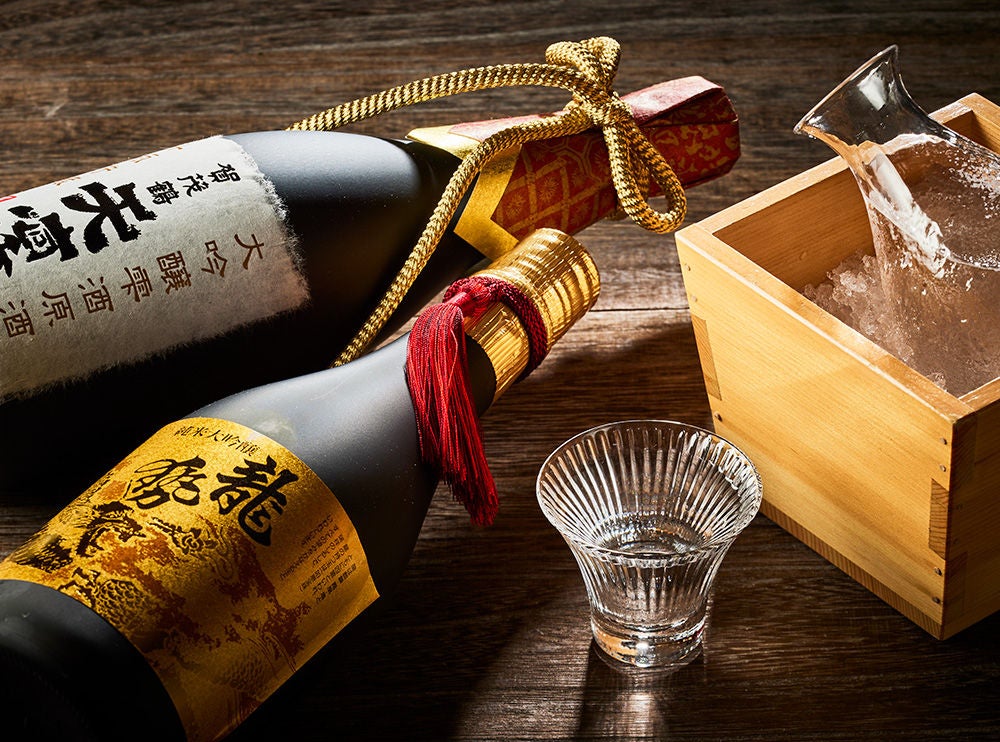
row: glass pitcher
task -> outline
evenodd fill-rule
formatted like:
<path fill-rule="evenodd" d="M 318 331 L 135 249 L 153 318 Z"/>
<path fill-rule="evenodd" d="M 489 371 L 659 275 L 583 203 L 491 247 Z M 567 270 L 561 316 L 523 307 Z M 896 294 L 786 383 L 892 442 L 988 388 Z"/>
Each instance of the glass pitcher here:
<path fill-rule="evenodd" d="M 869 297 L 852 296 L 850 315 L 869 314 L 862 331 L 887 350 L 955 395 L 967 392 L 1000 375 L 1000 156 L 951 130 L 929 117 L 907 93 L 899 73 L 898 49 L 894 44 L 871 59 L 831 92 L 795 126 L 795 131 L 823 141 L 847 162 L 862 192 L 871 227 L 875 252 L 875 277 L 881 288 Z"/>

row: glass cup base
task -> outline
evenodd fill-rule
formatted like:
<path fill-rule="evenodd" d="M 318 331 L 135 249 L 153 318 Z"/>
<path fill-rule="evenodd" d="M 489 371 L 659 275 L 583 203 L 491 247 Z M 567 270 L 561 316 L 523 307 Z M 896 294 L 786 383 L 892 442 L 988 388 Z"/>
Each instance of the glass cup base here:
<path fill-rule="evenodd" d="M 698 617 L 687 622 L 682 626 L 660 631 L 638 631 L 617 624 L 598 614 L 591 614 L 591 626 L 596 646 L 610 658 L 631 667 L 665 669 L 679 668 L 693 661 L 702 651 L 702 641 L 707 624 L 707 615 L 703 613 Z"/>

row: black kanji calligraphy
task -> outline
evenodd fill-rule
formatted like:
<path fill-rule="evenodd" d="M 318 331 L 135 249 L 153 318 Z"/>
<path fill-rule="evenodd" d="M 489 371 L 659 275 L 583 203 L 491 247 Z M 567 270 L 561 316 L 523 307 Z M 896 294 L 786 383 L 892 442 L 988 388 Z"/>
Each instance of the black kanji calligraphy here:
<path fill-rule="evenodd" d="M 169 204 L 174 200 L 180 198 L 180 194 L 176 189 L 171 181 L 159 181 L 146 188 L 152 197 L 152 203 L 159 205 Z"/>
<path fill-rule="evenodd" d="M 178 180 L 185 181 L 186 185 L 184 187 L 186 196 L 191 196 L 195 193 L 203 191 L 207 189 L 209 185 L 204 176 L 200 174 L 179 177 Z"/>
<path fill-rule="evenodd" d="M 18 254 L 22 249 L 25 253 L 25 261 L 30 262 L 58 253 L 63 261 L 76 257 L 79 252 L 70 239 L 70 235 L 74 228 L 63 226 L 59 214 L 53 213 L 40 217 L 32 207 L 25 205 L 18 205 L 7 210 L 19 219 L 11 225 L 9 233 L 0 234 L 0 266 L 9 278 L 12 274 L 13 263 L 10 256 Z"/>
<path fill-rule="evenodd" d="M 125 212 L 129 212 L 135 221 L 148 221 L 156 219 L 156 215 L 141 203 L 135 193 L 136 184 L 128 183 L 116 187 L 111 190 L 118 197 L 118 201 L 107 192 L 107 186 L 96 181 L 79 187 L 93 199 L 89 201 L 81 194 L 70 194 L 61 199 L 62 203 L 74 211 L 96 214 L 84 228 L 83 239 L 87 250 L 92 253 L 97 253 L 108 246 L 109 242 L 105 229 L 106 222 L 113 228 L 119 240 L 123 242 L 133 241 L 139 237 L 140 231 L 136 226 L 126 219 Z"/>
<path fill-rule="evenodd" d="M 211 172 L 209 176 L 213 183 L 218 183 L 230 181 L 235 182 L 241 179 L 234 166 L 230 164 L 225 164 L 219 163 L 219 169 Z"/>
<path fill-rule="evenodd" d="M 286 468 L 277 472 L 277 462 L 269 455 L 263 463 L 244 458 L 245 466 L 234 466 L 233 475 L 217 474 L 216 478 L 223 485 L 212 492 L 209 497 L 218 504 L 220 515 L 226 515 L 239 506 L 238 523 L 245 533 L 261 545 L 270 546 L 273 516 L 282 514 L 287 503 L 287 498 L 281 488 L 298 480 L 298 476 Z"/>
<path fill-rule="evenodd" d="M 188 506 L 193 506 L 199 504 L 200 494 L 199 481 L 208 477 L 200 471 L 207 463 L 198 455 L 187 460 L 163 459 L 151 462 L 136 469 L 134 473 L 136 477 L 130 482 L 127 491 L 129 495 L 128 500 L 134 502 L 141 509 L 151 509 L 172 501 Z"/>

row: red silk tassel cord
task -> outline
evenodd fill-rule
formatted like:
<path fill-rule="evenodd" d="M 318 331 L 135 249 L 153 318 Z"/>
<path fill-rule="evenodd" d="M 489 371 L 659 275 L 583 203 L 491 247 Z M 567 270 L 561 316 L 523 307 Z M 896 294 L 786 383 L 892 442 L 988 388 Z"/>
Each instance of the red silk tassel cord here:
<path fill-rule="evenodd" d="M 523 291 L 509 282 L 487 275 L 474 275 L 451 284 L 442 303 L 427 308 L 418 317 L 411 330 L 407 348 L 406 377 L 415 411 L 421 452 L 425 462 L 437 468 L 457 499 L 464 504 L 476 525 L 491 525 L 498 511 L 499 503 L 494 481 L 486 460 L 480 423 L 472 393 L 469 376 L 464 321 L 474 322 L 499 300 L 511 308 L 524 326 L 529 340 L 529 360 L 521 379 L 541 362 L 547 351 L 547 331 L 537 307 Z"/>

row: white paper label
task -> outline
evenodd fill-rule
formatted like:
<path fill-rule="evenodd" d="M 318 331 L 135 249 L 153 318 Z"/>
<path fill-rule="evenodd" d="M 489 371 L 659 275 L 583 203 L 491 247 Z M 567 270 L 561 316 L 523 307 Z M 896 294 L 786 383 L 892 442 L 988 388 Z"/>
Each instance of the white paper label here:
<path fill-rule="evenodd" d="M 84 376 L 103 368 L 138 360 L 181 344 L 202 340 L 300 306 L 308 299 L 308 286 L 297 268 L 294 239 L 284 220 L 284 211 L 272 187 L 246 152 L 230 139 L 214 136 L 0 199 L 0 399 L 31 393 L 49 384 Z"/>

